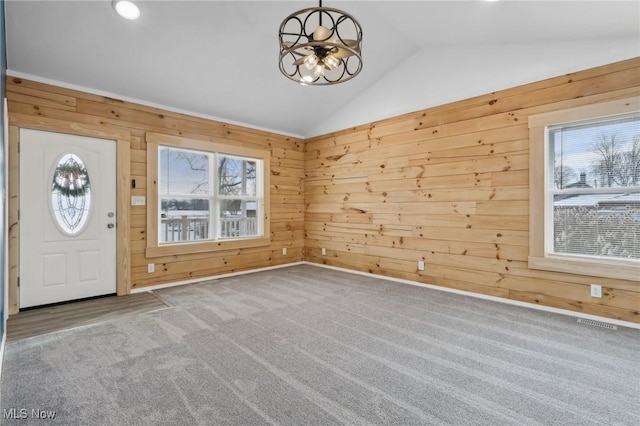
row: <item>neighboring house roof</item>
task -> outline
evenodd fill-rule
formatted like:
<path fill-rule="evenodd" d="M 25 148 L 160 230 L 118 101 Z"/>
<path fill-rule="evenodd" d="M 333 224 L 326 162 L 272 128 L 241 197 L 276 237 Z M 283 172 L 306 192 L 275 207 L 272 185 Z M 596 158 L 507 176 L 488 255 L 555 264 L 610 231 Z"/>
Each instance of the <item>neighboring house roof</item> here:
<path fill-rule="evenodd" d="M 578 207 L 576 206 L 592 207 L 608 205 L 614 205 L 627 204 L 640 205 L 640 193 L 627 193 L 625 194 L 589 194 L 568 196 L 564 199 L 555 201 L 553 206 L 560 207 Z"/>
<path fill-rule="evenodd" d="M 585 174 L 584 172 L 580 174 L 580 180 L 571 184 L 565 186 L 565 189 L 572 188 L 592 188 L 592 186 L 588 185 L 586 182 L 586 172 Z"/>
<path fill-rule="evenodd" d="M 564 189 L 573 188 L 592 188 L 592 186 L 580 181 L 574 183 L 567 185 L 566 185 Z"/>

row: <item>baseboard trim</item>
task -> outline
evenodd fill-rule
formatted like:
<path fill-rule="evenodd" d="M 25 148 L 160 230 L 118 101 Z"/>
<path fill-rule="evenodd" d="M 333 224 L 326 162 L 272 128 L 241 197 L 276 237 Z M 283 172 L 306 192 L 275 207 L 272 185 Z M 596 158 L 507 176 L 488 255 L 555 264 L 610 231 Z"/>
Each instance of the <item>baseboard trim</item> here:
<path fill-rule="evenodd" d="M 410 285 L 424 287 L 445 292 L 463 295 L 521 307 L 560 314 L 573 317 L 593 320 L 629 328 L 640 329 L 640 324 L 626 321 L 613 319 L 605 317 L 568 310 L 540 305 L 487 295 L 424 283 L 365 272 L 339 267 L 305 261 L 301 263 L 353 274 L 387 280 Z"/>
<path fill-rule="evenodd" d="M 310 265 L 373 278 L 382 279 L 405 284 L 429 288 L 435 290 L 456 294 L 532 309 L 565 315 L 577 318 L 583 318 L 598 321 L 629 328 L 640 329 L 640 324 L 563 309 L 540 305 L 466 291 L 403 279 L 354 270 L 346 268 L 305 261 L 296 262 L 267 267 L 200 278 L 133 289 L 130 293 L 137 293 L 184 285 L 242 275 L 246 275 L 266 271 L 290 267 L 300 265 Z"/>
<path fill-rule="evenodd" d="M 197 283 L 205 281 L 216 280 L 224 278 L 251 274 L 266 271 L 284 268 L 299 265 L 306 264 L 309 262 L 300 261 L 298 262 L 290 263 L 242 271 L 235 272 L 212 276 L 198 278 L 194 279 L 149 286 L 134 289 L 130 290 L 132 294 L 146 292 L 166 288 Z"/>

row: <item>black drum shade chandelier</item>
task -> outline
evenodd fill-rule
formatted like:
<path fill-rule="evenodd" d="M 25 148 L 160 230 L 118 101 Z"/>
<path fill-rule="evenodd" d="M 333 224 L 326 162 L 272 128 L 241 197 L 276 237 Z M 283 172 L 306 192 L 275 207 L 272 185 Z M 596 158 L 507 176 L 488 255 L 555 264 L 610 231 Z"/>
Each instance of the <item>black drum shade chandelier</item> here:
<path fill-rule="evenodd" d="M 280 27 L 279 34 L 280 53 L 279 64 L 280 71 L 289 79 L 305 85 L 330 85 L 345 82 L 356 76 L 362 69 L 361 47 L 362 41 L 362 29 L 357 20 L 347 13 L 337 9 L 323 7 L 321 0 L 318 7 L 304 9 L 294 13 L 285 18 Z"/>

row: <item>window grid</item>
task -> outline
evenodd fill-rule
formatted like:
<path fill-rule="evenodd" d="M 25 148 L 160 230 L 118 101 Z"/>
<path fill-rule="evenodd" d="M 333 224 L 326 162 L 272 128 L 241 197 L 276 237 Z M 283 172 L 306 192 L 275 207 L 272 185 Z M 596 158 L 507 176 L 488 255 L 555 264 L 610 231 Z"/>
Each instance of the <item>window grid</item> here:
<path fill-rule="evenodd" d="M 545 205 L 544 242 L 546 255 L 601 260 L 613 259 L 636 263 L 640 260 L 640 172 L 640 114 L 627 114 L 622 116 L 588 120 L 584 122 L 549 126 L 545 127 Z M 563 153 L 565 129 L 585 131 L 593 130 L 596 141 L 589 149 L 586 143 L 582 143 L 582 160 L 575 152 Z M 611 131 L 613 122 L 631 123 L 631 129 L 625 138 L 606 133 L 603 129 Z M 571 167 L 565 167 L 565 163 L 575 166 L 581 166 L 580 175 L 576 174 Z M 603 179 L 598 187 L 598 177 L 602 178 L 603 163 L 604 171 L 610 175 L 608 180 Z M 564 170 L 575 182 L 570 183 L 561 177 Z M 625 176 L 621 179 L 611 179 L 614 172 Z M 560 143 L 560 167 L 557 163 L 558 155 L 556 147 Z M 561 172 L 558 179 L 558 166 Z M 593 180 L 588 182 L 587 175 Z"/>
<path fill-rule="evenodd" d="M 207 194 L 195 194 L 187 192 L 172 192 L 167 182 L 167 190 L 163 192 L 163 183 L 169 176 L 163 176 L 161 166 L 158 170 L 159 191 L 158 200 L 158 244 L 166 245 L 184 242 L 229 240 L 262 237 L 264 230 L 264 225 L 262 219 L 264 215 L 262 204 L 264 199 L 263 182 L 263 160 L 256 158 L 174 147 L 160 145 L 158 149 L 158 165 L 162 164 L 161 157 L 163 151 L 182 152 L 186 154 L 206 155 L 208 166 L 208 179 Z M 206 238 L 196 238 L 196 221 L 192 218 L 187 218 L 176 225 L 181 228 L 180 240 L 167 239 L 167 225 L 163 226 L 163 222 L 168 223 L 167 212 L 163 213 L 163 202 L 182 200 L 201 200 L 205 198 L 208 202 Z M 251 162 L 255 164 L 255 195 L 220 195 L 219 190 L 220 181 L 219 177 L 220 171 L 218 162 L 220 157 L 226 157 L 238 161 Z M 253 202 L 255 206 L 255 213 L 252 221 L 248 221 L 244 218 L 236 218 L 240 220 L 224 218 L 221 205 L 224 200 L 239 200 L 243 202 Z M 244 220 L 253 224 L 244 228 L 238 225 Z M 246 233 L 247 228 L 256 232 Z M 188 238 L 183 236 L 185 232 L 189 234 Z M 240 178 L 246 180 L 245 175 Z"/>

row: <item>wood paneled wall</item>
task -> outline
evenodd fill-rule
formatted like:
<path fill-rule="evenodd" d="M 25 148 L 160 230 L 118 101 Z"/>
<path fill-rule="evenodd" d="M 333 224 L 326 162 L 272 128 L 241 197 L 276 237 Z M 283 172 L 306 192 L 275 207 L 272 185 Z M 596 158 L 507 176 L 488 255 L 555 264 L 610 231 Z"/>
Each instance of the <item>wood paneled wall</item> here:
<path fill-rule="evenodd" d="M 199 118 L 18 78 L 8 77 L 7 82 L 7 94 L 11 124 L 19 126 L 21 121 L 30 121 L 36 118 L 52 119 L 66 124 L 101 126 L 107 128 L 124 129 L 130 132 L 130 162 L 131 178 L 136 180 L 136 188 L 130 190 L 131 195 L 147 196 L 146 146 L 145 137 L 146 132 L 160 133 L 198 139 L 206 139 L 212 137 L 248 147 L 269 148 L 271 153 L 270 176 L 271 246 L 200 254 L 162 257 L 149 259 L 145 257 L 146 237 L 146 206 L 130 206 L 129 233 L 131 260 L 131 287 L 136 288 L 300 261 L 303 257 L 304 231 L 304 142 L 299 139 Z M 155 273 L 147 273 L 147 263 L 155 263 Z M 283 247 L 287 247 L 287 255 L 282 255 Z"/>
<path fill-rule="evenodd" d="M 629 60 L 425 110 L 307 140 L 305 159 L 305 259 L 309 261 L 479 293 L 640 323 L 640 282 L 532 270 L 527 268 L 529 215 L 528 115 L 627 97 L 640 94 L 640 58 Z M 603 284 L 603 298 L 596 299 L 590 297 L 589 283 Z M 425 261 L 425 271 L 418 271 L 418 260 Z"/>
<path fill-rule="evenodd" d="M 145 258 L 146 207 L 130 206 L 131 287 L 136 288 L 304 260 L 352 269 L 640 323 L 640 282 L 528 270 L 528 115 L 627 97 L 640 94 L 640 58 L 621 62 L 425 110 L 303 141 L 289 137 L 198 118 L 17 78 L 6 79 L 10 118 L 15 121 L 42 117 L 70 124 L 103 126 L 131 132 L 130 169 L 136 184 L 130 195 L 146 195 L 146 131 L 199 139 L 213 137 L 271 150 L 271 247 L 149 259 Z M 589 297 L 589 283 L 603 284 L 603 299 Z M 148 275 L 146 266 L 153 261 L 157 272 Z M 417 260 L 425 260 L 425 271 L 417 271 Z M 287 247 L 288 255 L 282 256 L 282 247 Z"/>

